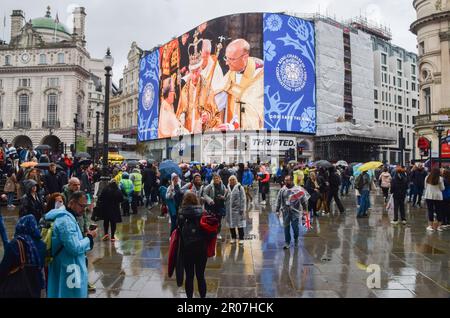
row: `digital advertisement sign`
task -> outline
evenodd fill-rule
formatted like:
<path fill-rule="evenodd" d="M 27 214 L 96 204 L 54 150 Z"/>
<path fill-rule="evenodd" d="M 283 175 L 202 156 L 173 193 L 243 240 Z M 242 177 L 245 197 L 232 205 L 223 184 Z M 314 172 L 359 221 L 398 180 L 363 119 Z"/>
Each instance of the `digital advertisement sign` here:
<path fill-rule="evenodd" d="M 247 13 L 221 17 L 204 23 L 190 31 L 143 56 L 140 62 L 138 125 L 138 140 L 145 141 L 207 132 L 244 130 L 251 131 L 266 129 L 276 131 L 314 134 L 316 129 L 315 62 L 315 35 L 313 22 L 287 15 L 271 13 Z"/>

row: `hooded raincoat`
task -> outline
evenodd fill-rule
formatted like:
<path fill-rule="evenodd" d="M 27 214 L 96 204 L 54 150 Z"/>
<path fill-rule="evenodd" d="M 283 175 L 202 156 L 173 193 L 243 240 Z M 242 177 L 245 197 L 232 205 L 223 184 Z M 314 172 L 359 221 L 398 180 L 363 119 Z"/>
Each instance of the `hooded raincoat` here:
<path fill-rule="evenodd" d="M 58 210 L 54 209 L 45 215 L 46 221 L 54 221 L 54 227 L 52 235 L 52 252 L 53 256 L 63 245 L 62 249 L 49 265 L 48 272 L 48 289 L 47 294 L 48 298 L 87 298 L 88 294 L 88 274 L 86 266 L 86 252 L 92 249 L 91 242 L 88 237 L 83 238 L 82 234 L 75 218 L 71 213 L 66 210 Z"/>

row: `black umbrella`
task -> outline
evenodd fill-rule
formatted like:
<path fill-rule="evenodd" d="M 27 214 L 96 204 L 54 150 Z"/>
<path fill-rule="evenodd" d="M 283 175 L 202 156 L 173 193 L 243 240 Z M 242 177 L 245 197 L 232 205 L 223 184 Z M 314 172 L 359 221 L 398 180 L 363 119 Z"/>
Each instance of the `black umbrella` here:
<path fill-rule="evenodd" d="M 78 163 L 83 166 L 87 166 L 91 164 L 92 162 L 92 160 L 88 159 L 84 159 L 86 160 L 82 160 Z"/>
<path fill-rule="evenodd" d="M 43 151 L 47 150 L 51 150 L 52 148 L 51 146 L 44 144 L 45 145 L 40 145 L 35 148 L 35 150 Z"/>
<path fill-rule="evenodd" d="M 131 167 L 132 166 L 136 166 L 140 164 L 139 162 L 135 160 L 130 160 L 132 161 L 127 161 L 126 164 Z"/>
<path fill-rule="evenodd" d="M 320 160 L 316 162 L 315 161 L 314 166 L 321 168 L 321 167 L 325 168 L 329 168 L 333 166 L 329 161 L 325 160 Z"/>
<path fill-rule="evenodd" d="M 81 158 L 91 158 L 90 154 L 89 154 L 86 152 L 77 152 L 74 157 Z"/>

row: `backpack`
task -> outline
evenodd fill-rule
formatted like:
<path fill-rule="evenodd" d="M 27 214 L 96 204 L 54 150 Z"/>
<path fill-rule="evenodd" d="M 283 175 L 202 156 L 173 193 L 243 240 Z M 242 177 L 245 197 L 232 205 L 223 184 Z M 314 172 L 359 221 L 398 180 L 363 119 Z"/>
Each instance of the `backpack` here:
<path fill-rule="evenodd" d="M 201 231 L 200 223 L 200 219 L 198 218 L 184 218 L 181 229 L 181 234 L 184 245 L 188 245 L 202 240 L 203 239 Z"/>
<path fill-rule="evenodd" d="M 364 182 L 363 174 L 358 175 L 355 181 L 355 188 L 359 190 L 361 190 L 363 188 Z"/>
<path fill-rule="evenodd" d="M 54 221 L 48 221 L 42 218 L 40 222 L 41 228 L 41 233 L 42 241 L 45 243 L 46 247 L 45 266 L 48 266 L 53 260 L 56 257 L 60 254 L 64 247 L 63 245 L 58 249 L 54 255 L 52 255 L 52 235 L 54 228 Z"/>

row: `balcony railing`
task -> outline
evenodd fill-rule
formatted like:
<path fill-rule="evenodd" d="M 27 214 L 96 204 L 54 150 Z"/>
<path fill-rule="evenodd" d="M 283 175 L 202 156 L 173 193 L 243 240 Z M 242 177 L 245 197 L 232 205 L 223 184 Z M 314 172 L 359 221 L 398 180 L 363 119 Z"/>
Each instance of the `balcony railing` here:
<path fill-rule="evenodd" d="M 414 116 L 413 119 L 413 124 L 416 126 L 424 126 L 435 125 L 439 122 L 443 124 L 450 124 L 450 115 L 440 114 L 433 113 L 435 114 L 429 114 Z"/>
<path fill-rule="evenodd" d="M 42 127 L 45 128 L 60 128 L 60 121 L 55 120 L 49 121 L 44 121 L 43 119 L 42 123 Z"/>
<path fill-rule="evenodd" d="M 27 120 L 28 121 L 14 121 L 14 128 L 21 129 L 30 129 L 31 127 L 31 121 Z"/>

